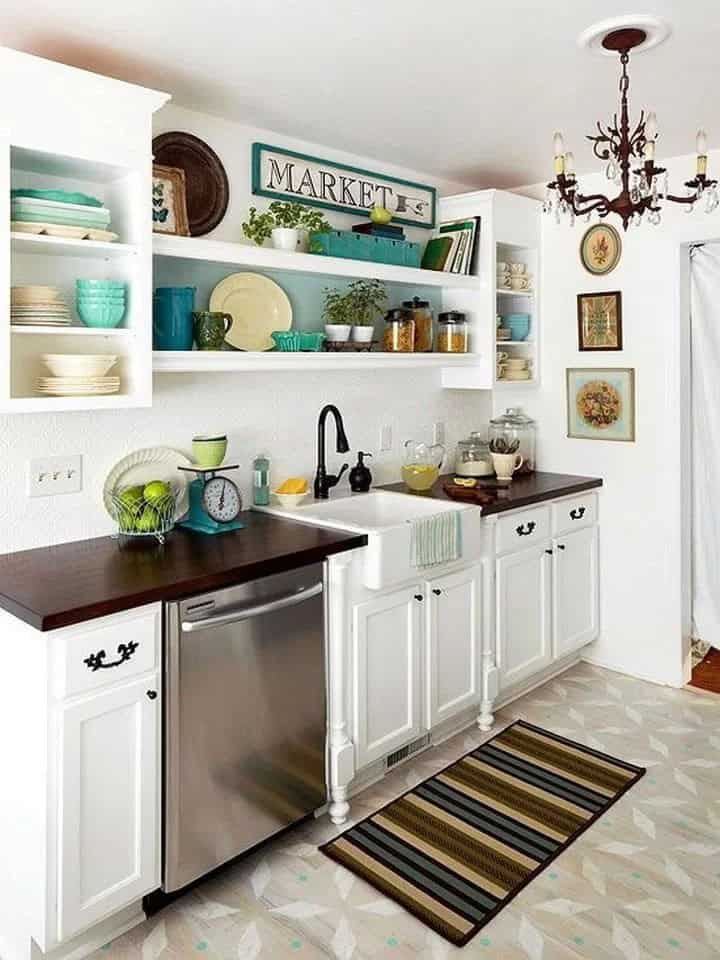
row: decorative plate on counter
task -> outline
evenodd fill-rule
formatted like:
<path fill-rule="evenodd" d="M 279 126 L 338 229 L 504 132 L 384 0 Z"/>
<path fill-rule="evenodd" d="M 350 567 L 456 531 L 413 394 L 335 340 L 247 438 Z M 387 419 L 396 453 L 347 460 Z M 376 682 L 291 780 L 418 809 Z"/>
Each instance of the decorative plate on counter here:
<path fill-rule="evenodd" d="M 189 133 L 174 131 L 157 135 L 152 142 L 154 163 L 168 167 L 184 170 L 189 231 L 191 236 L 201 236 L 213 230 L 222 220 L 226 212 L 229 200 L 229 186 L 227 174 L 221 161 L 213 149 L 201 139 Z"/>
<path fill-rule="evenodd" d="M 226 342 L 235 349 L 245 351 L 264 351 L 273 349 L 275 344 L 271 336 L 273 332 L 288 331 L 292 324 L 292 309 L 288 297 L 279 285 L 265 276 L 251 273 L 235 273 L 225 278 L 211 292 L 209 310 L 230 314 L 233 319 L 233 324 L 226 336 Z"/>
<path fill-rule="evenodd" d="M 122 459 L 112 468 L 105 481 L 103 489 L 103 503 L 110 516 L 115 517 L 112 496 L 120 489 L 131 486 L 142 485 L 153 480 L 160 480 L 170 483 L 177 494 L 175 514 L 175 521 L 179 520 L 188 510 L 187 475 L 178 467 L 191 467 L 191 460 L 172 448 L 157 447 L 137 450 Z"/>

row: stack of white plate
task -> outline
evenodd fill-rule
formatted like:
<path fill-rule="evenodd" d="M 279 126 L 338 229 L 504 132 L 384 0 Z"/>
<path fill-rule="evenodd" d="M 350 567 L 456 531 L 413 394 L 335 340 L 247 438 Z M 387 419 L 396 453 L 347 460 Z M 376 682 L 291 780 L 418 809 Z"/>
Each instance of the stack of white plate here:
<path fill-rule="evenodd" d="M 11 293 L 11 324 L 19 326 L 37 325 L 48 326 L 66 326 L 72 323 L 72 317 L 69 309 L 59 289 L 48 286 L 27 285 L 25 286 L 13 286 Z"/>
<path fill-rule="evenodd" d="M 41 359 L 49 369 L 51 376 L 39 378 L 37 384 L 38 393 L 42 395 L 63 396 L 86 396 L 112 394 L 120 391 L 120 376 L 107 376 L 108 372 L 118 359 L 116 355 L 98 355 L 44 354 Z"/>

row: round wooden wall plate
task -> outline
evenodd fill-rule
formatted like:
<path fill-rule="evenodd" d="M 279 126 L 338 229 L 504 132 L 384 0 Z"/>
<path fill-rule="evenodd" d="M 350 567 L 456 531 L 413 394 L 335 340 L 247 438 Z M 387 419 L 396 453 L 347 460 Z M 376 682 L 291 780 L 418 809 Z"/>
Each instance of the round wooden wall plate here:
<path fill-rule="evenodd" d="M 622 245 L 621 237 L 615 228 L 608 224 L 598 223 L 589 228 L 583 236 L 580 246 L 580 255 L 581 261 L 586 270 L 594 275 L 599 276 L 608 274 L 616 267 L 621 257 Z"/>
<path fill-rule="evenodd" d="M 192 134 L 175 131 L 158 135 L 152 142 L 154 159 L 157 164 L 179 168 L 185 171 L 187 208 L 190 236 L 201 236 L 211 231 L 222 221 L 227 209 L 229 198 L 229 184 L 226 172 L 220 159 L 208 144 Z"/>

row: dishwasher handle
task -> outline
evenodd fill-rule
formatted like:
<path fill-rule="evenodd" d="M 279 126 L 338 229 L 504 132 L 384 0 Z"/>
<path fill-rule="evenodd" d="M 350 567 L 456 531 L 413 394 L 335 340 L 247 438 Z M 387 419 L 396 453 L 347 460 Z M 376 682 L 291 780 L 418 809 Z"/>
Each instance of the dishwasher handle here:
<path fill-rule="evenodd" d="M 315 584 L 297 592 L 273 598 L 264 603 L 243 607 L 238 607 L 216 616 L 190 621 L 182 621 L 181 628 L 182 632 L 189 633 L 210 628 L 227 625 L 288 608 L 318 596 L 323 592 L 323 582 L 319 581 Z"/>

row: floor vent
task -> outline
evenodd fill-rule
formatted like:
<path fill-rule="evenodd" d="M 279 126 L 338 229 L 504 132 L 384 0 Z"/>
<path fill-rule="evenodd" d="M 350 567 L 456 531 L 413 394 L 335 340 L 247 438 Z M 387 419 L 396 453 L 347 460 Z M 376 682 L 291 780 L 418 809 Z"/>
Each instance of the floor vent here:
<path fill-rule="evenodd" d="M 387 770 L 402 762 L 410 756 L 427 746 L 430 739 L 429 734 L 425 734 L 424 736 L 414 741 L 402 748 L 387 756 L 385 764 Z"/>

